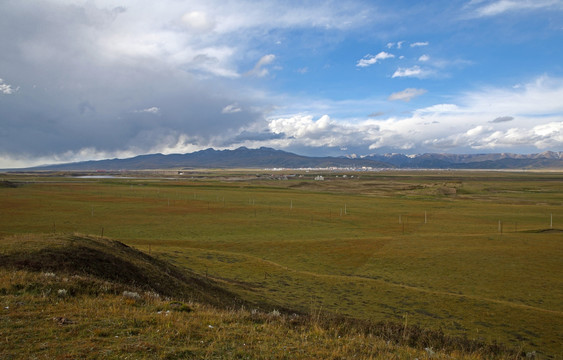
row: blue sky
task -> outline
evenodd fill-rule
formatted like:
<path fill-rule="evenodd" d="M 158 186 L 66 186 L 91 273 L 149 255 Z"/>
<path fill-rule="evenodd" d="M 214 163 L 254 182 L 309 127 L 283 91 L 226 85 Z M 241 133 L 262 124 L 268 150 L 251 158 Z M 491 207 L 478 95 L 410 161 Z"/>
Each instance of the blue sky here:
<path fill-rule="evenodd" d="M 563 0 L 366 1 L 243 1 L 53 0 L 26 2 L 7 0 L 0 4 L 0 168 L 129 156 L 150 153 L 186 153 L 212 147 L 219 149 L 266 146 L 307 155 L 337 155 L 384 153 L 480 153 L 497 152 L 534 153 L 563 150 Z"/>

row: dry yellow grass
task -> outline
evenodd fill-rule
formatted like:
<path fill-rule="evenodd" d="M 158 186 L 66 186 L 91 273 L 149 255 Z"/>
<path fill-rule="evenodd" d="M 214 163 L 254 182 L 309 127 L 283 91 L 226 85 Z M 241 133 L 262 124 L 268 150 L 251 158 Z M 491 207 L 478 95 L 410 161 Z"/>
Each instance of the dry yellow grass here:
<path fill-rule="evenodd" d="M 418 349 L 393 343 L 353 328 L 328 327 L 319 319 L 242 308 L 223 310 L 198 303 L 182 303 L 130 288 L 131 294 L 140 294 L 134 298 L 121 293 L 123 286 L 94 279 L 50 273 L 36 273 L 0 270 L 2 320 L 0 324 L 1 338 L 0 355 L 2 359 L 36 358 L 57 359 L 79 358 L 90 359 L 108 359 L 127 358 L 150 359 L 343 359 L 351 358 L 362 359 L 476 359 L 491 358 L 492 354 Z M 82 292 L 87 281 L 89 291 L 96 286 L 99 292 L 96 296 Z M 500 355 L 494 358 L 509 359 L 511 355 Z"/>

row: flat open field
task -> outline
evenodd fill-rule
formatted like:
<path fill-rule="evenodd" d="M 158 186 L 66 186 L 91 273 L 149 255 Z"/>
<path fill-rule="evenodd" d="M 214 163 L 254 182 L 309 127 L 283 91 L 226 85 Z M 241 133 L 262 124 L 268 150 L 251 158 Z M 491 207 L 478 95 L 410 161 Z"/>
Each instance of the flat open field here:
<path fill-rule="evenodd" d="M 81 233 L 109 237 L 220 281 L 228 289 L 251 301 L 267 303 L 308 312 L 324 311 L 374 320 L 392 320 L 442 330 L 447 333 L 502 343 L 559 359 L 563 357 L 563 231 L 563 189 L 563 173 L 455 172 L 410 172 L 356 173 L 323 173 L 325 181 L 314 181 L 318 173 L 296 172 L 285 181 L 264 176 L 262 171 L 238 171 L 124 178 L 90 179 L 58 176 L 3 174 L 0 179 L 0 237 L 28 233 Z"/>

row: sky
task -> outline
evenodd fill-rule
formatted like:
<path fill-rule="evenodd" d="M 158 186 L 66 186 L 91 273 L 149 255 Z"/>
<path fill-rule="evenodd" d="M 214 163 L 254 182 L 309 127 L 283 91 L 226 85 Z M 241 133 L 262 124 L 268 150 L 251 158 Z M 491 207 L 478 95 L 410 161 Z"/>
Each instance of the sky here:
<path fill-rule="evenodd" d="M 358 1 L 136 0 L 0 0 L 0 168 L 12 168 L 76 161 L 129 157 L 153 153 L 186 153 L 210 148 L 223 149 L 270 147 L 309 156 L 333 156 L 396 153 L 534 153 L 563 150 L 563 0 L 500 0 Z"/>

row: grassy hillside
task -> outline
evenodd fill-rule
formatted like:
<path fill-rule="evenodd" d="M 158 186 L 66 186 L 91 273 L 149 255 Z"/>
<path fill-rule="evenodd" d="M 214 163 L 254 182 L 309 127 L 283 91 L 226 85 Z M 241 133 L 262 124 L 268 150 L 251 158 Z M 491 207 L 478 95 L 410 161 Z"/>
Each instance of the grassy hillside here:
<path fill-rule="evenodd" d="M 146 292 L 153 292 L 161 295 L 203 302 L 217 306 L 234 306 L 242 302 L 237 297 L 218 286 L 213 282 L 185 269 L 180 269 L 164 261 L 157 259 L 117 241 L 74 234 L 72 235 L 34 235 L 18 236 L 2 239 L 0 258 L 0 266 L 7 269 L 41 272 L 55 272 L 90 277 L 141 289 Z"/>
<path fill-rule="evenodd" d="M 1 235 L 40 233 L 72 234 L 78 232 L 113 238 L 201 279 L 205 279 L 248 303 L 269 305 L 268 310 L 286 308 L 302 313 L 326 312 L 373 323 L 384 321 L 413 324 L 434 331 L 490 343 L 497 342 L 546 358 L 563 358 L 563 296 L 563 249 L 561 242 L 563 192 L 559 173 L 531 173 L 431 172 L 352 174 L 324 174 L 326 181 L 313 181 L 315 174 L 303 172 L 282 182 L 253 172 L 222 173 L 188 174 L 177 179 L 146 178 L 142 179 L 76 179 L 36 176 L 7 178 L 11 185 L 0 189 Z"/>
<path fill-rule="evenodd" d="M 310 315 L 261 310 L 234 304 L 218 306 L 215 297 L 221 291 L 209 281 L 188 276 L 171 265 L 130 248 L 118 242 L 84 236 L 48 236 L 29 235 L 4 238 L 1 243 L 0 280 L 0 300 L 2 307 L 2 320 L 0 327 L 3 336 L 0 354 L 1 359 L 32 358 L 120 358 L 204 359 L 231 358 L 282 359 L 339 358 L 405 359 L 422 358 L 450 359 L 452 355 L 459 359 L 513 358 L 517 355 L 495 345 L 488 345 L 465 339 L 449 337 L 440 332 L 427 331 L 407 324 L 375 323 L 327 316 L 318 312 Z M 220 295 L 223 302 L 230 296 L 224 292 Z"/>

